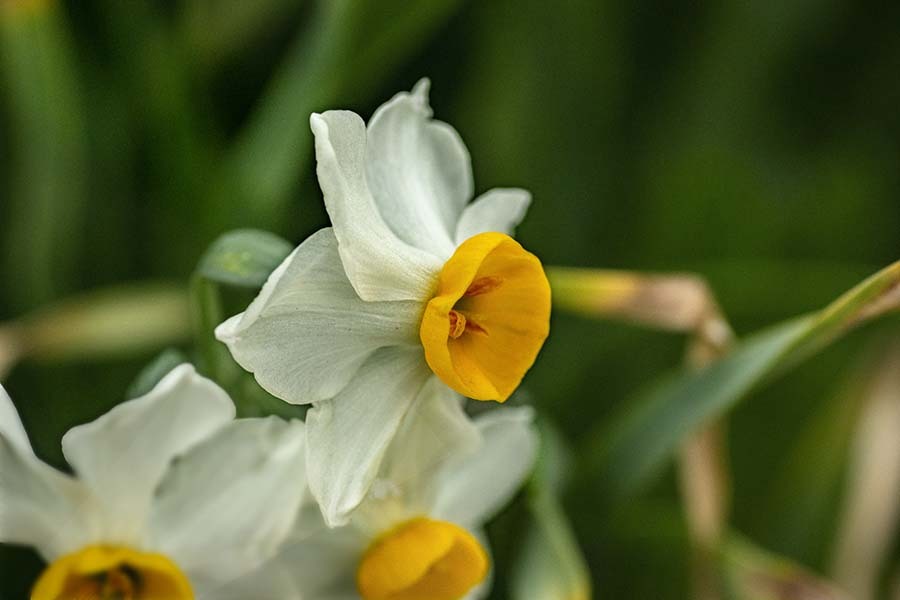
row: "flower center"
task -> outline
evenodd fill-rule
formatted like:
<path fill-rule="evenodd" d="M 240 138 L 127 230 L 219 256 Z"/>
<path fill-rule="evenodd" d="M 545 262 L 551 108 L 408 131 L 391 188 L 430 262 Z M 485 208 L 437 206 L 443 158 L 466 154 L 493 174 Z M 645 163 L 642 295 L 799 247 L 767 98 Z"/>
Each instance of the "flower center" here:
<path fill-rule="evenodd" d="M 194 597 L 188 580 L 173 562 L 160 554 L 144 553 L 121 547 L 94 545 L 57 559 L 42 574 L 32 592 L 31 600 L 190 600 Z"/>
<path fill-rule="evenodd" d="M 427 304 L 420 327 L 420 336 L 428 365 L 442 381 L 460 393 L 473 399 L 505 401 L 517 387 L 532 364 L 549 332 L 550 287 L 539 260 L 507 235 L 490 232 L 478 234 L 462 243 L 441 270 L 436 293 Z"/>
<path fill-rule="evenodd" d="M 458 600 L 486 577 L 489 564 L 487 554 L 477 540 L 466 530 L 454 524 L 418 517 L 401 525 L 376 540 L 363 556 L 357 571 L 357 588 L 363 600 Z"/>

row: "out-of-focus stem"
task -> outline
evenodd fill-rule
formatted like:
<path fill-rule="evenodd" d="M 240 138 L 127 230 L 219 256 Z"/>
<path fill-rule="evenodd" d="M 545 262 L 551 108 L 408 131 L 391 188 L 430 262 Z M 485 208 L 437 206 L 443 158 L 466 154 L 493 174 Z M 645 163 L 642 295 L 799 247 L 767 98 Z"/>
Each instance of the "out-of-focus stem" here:
<path fill-rule="evenodd" d="M 684 442 L 679 454 L 679 481 L 689 533 L 693 544 L 693 578 L 694 597 L 700 600 L 718 600 L 722 596 L 716 571 L 716 553 L 721 541 L 728 518 L 731 485 L 726 457 L 726 423 L 720 420 L 695 433 Z M 733 343 L 733 333 L 708 287 L 704 286 L 703 308 L 686 351 L 686 361 L 690 368 L 700 369 L 726 354 Z"/>
<path fill-rule="evenodd" d="M 12 323 L 0 325 L 0 380 L 19 360 L 26 359 L 49 362 L 60 362 L 110 358 L 152 350 L 183 341 L 190 331 L 187 297 L 183 287 L 162 283 L 152 283 L 108 288 L 76 296 L 44 307 Z"/>
<path fill-rule="evenodd" d="M 21 358 L 24 352 L 24 345 L 19 327 L 11 324 L 0 327 L 0 381 L 4 380 L 7 374 Z"/>
<path fill-rule="evenodd" d="M 686 361 L 690 368 L 700 369 L 727 353 L 733 342 L 733 333 L 710 289 L 702 278 L 689 274 L 656 275 L 621 271 L 549 267 L 547 271 L 554 297 L 554 308 L 597 318 L 620 319 L 657 328 L 688 333 L 690 338 L 686 354 Z M 693 597 L 699 600 L 717 600 L 722 596 L 717 586 L 715 555 L 727 520 L 730 492 L 730 484 L 724 451 L 726 437 L 724 423 L 714 423 L 685 440 L 679 456 L 679 478 L 688 529 L 693 546 Z"/>
<path fill-rule="evenodd" d="M 217 340 L 214 333 L 216 326 L 225 320 L 219 286 L 214 282 L 197 273 L 192 277 L 190 286 L 191 322 L 195 343 L 199 355 L 200 371 L 212 377 L 221 385 L 230 391 L 236 385 L 243 372 L 232 359 L 226 346 Z"/>
<path fill-rule="evenodd" d="M 724 458 L 726 437 L 724 424 L 719 422 L 698 431 L 685 440 L 678 455 L 679 481 L 688 531 L 692 544 L 692 575 L 693 597 L 699 600 L 716 600 L 721 597 L 716 575 L 716 553 L 725 527 L 729 505 L 730 484 L 727 465 Z"/>
<path fill-rule="evenodd" d="M 720 347 L 730 342 L 731 332 L 724 320 L 713 318 L 718 312 L 706 283 L 699 277 L 689 274 L 644 274 L 625 271 L 555 267 L 547 267 L 547 274 L 553 293 L 554 308 L 596 318 L 617 319 L 667 330 L 692 333 L 710 347 Z"/>
<path fill-rule="evenodd" d="M 592 591 L 590 573 L 571 525 L 566 516 L 560 499 L 568 482 L 568 473 L 571 456 L 555 430 L 545 422 L 539 421 L 541 436 L 540 454 L 530 483 L 527 489 L 527 506 L 532 518 L 530 529 L 527 534 L 513 575 L 510 597 L 514 600 L 592 600 Z"/>
<path fill-rule="evenodd" d="M 869 390 L 870 394 L 859 418 L 851 458 L 845 506 L 841 518 L 832 570 L 834 581 L 857 600 L 870 600 L 876 598 L 880 573 L 893 542 L 900 512 L 900 344 L 895 344 L 884 356 L 874 373 Z"/>

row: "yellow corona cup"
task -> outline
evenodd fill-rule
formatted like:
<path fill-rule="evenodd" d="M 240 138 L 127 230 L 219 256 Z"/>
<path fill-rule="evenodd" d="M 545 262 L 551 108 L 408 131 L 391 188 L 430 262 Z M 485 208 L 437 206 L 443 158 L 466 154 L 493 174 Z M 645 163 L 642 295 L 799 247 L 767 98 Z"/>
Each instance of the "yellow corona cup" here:
<path fill-rule="evenodd" d="M 423 518 L 417 518 L 399 526 L 374 542 L 363 557 L 357 572 L 357 584 L 360 595 L 366 600 L 457 600 L 486 578 L 489 564 L 486 552 L 472 534 L 455 524 Z"/>
<path fill-rule="evenodd" d="M 192 600 L 194 596 L 188 579 L 171 560 L 160 554 L 138 552 L 127 548 L 104 546 L 90 546 L 80 551 L 58 558 L 44 572 L 33 589 L 32 600 Z"/>
<path fill-rule="evenodd" d="M 539 260 L 507 235 L 489 232 L 476 235 L 462 243 L 441 271 L 436 295 L 427 304 L 421 325 L 420 335 L 428 365 L 445 383 L 460 393 L 473 399 L 505 401 L 518 386 L 525 373 L 532 364 L 549 332 L 550 287 Z"/>

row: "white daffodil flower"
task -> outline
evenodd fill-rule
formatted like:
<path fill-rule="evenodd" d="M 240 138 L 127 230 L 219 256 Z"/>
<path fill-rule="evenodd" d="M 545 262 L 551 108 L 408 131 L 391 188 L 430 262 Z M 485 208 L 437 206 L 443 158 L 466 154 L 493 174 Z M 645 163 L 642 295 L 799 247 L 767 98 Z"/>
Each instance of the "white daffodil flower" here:
<path fill-rule="evenodd" d="M 146 396 L 120 404 L 95 421 L 71 429 L 62 439 L 63 451 L 76 476 L 65 475 L 39 460 L 34 454 L 12 402 L 0 386 L 0 542 L 27 545 L 36 548 L 49 564 L 33 588 L 32 600 L 169 600 L 213 597 L 206 592 L 255 569 L 273 556 L 291 530 L 305 490 L 303 450 L 305 444 L 303 423 L 267 419 L 234 420 L 234 405 L 226 393 L 212 382 L 197 375 L 192 367 L 184 364 L 171 372 Z"/>
<path fill-rule="evenodd" d="M 411 92 L 399 94 L 378 109 L 367 126 L 359 116 L 349 111 L 330 111 L 310 117 L 316 143 L 318 178 L 333 227 L 319 231 L 301 244 L 274 272 L 247 310 L 218 326 L 216 333 L 243 367 L 252 372 L 265 389 L 287 402 L 314 404 L 307 417 L 309 484 L 330 525 L 343 524 L 369 490 L 385 451 L 407 414 L 422 407 L 421 390 L 435 376 L 461 395 L 480 400 L 506 401 L 532 364 L 549 332 L 550 289 L 540 261 L 509 237 L 531 203 L 528 192 L 518 189 L 493 189 L 471 202 L 473 183 L 469 154 L 455 129 L 432 118 L 426 79 Z"/>
<path fill-rule="evenodd" d="M 487 413 L 474 421 L 484 440 L 476 452 L 455 452 L 437 469 L 421 470 L 423 456 L 438 460 L 448 448 L 436 451 L 429 434 L 440 436 L 440 415 L 418 416 L 418 427 L 405 427 L 390 450 L 372 494 L 358 507 L 345 527 L 326 528 L 315 506 L 300 518 L 294 541 L 287 543 L 274 559 L 220 596 L 221 600 L 350 600 L 476 600 L 487 595 L 490 587 L 490 556 L 482 529 L 485 523 L 511 499 L 532 468 L 538 446 L 530 409 L 517 408 Z"/>

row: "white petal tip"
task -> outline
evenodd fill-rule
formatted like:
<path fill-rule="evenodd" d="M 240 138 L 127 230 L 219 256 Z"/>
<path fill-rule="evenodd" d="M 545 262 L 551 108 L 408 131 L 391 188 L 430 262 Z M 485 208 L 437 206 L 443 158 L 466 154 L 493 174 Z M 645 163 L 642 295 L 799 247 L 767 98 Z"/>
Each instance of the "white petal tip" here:
<path fill-rule="evenodd" d="M 431 85 L 431 80 L 427 77 L 423 77 L 415 84 L 413 88 L 411 93 L 415 96 L 420 97 L 427 103 Z"/>
<path fill-rule="evenodd" d="M 419 80 L 415 85 L 409 94 L 402 94 L 397 96 L 406 96 L 411 99 L 414 106 L 417 110 L 422 112 L 426 118 L 432 117 L 433 111 L 430 105 L 429 97 L 431 82 L 429 78 L 426 77 Z"/>
<path fill-rule="evenodd" d="M 194 366 L 190 363 L 182 363 L 171 370 L 160 382 L 158 386 L 165 382 L 175 382 L 195 376 L 199 377 Z"/>
<path fill-rule="evenodd" d="M 229 395 L 214 381 L 198 373 L 192 363 L 182 363 L 174 368 L 161 379 L 152 390 L 145 394 L 142 398 L 154 397 L 158 401 L 182 386 L 189 386 L 197 394 L 197 398 L 202 398 L 219 404 L 227 415 L 226 421 L 234 418 L 236 410 L 233 402 Z M 108 414 L 115 412 L 120 406 L 124 406 L 141 399 L 137 398 L 113 408 Z"/>
<path fill-rule="evenodd" d="M 229 344 L 235 341 L 239 332 L 241 319 L 243 318 L 244 313 L 239 314 L 231 317 L 217 326 L 214 331 L 215 338 L 224 343 Z"/>
<path fill-rule="evenodd" d="M 346 526 L 349 522 L 349 516 L 342 513 L 333 513 L 330 511 L 323 511 L 322 513 L 325 524 L 331 529 Z"/>
<path fill-rule="evenodd" d="M 332 489 L 322 493 L 312 472 L 309 479 L 310 491 L 318 504 L 325 524 L 330 528 L 335 528 L 347 525 L 353 512 L 363 500 L 364 494 L 360 494 L 355 498 L 337 493 Z M 307 462 L 310 458 L 309 453 L 310 447 L 307 443 Z"/>

